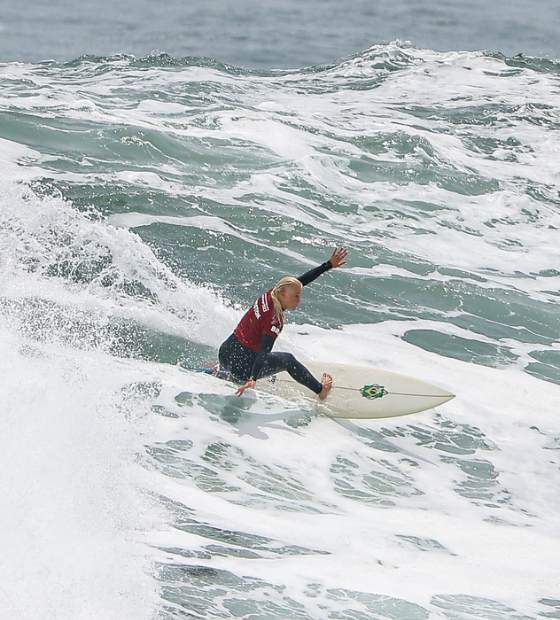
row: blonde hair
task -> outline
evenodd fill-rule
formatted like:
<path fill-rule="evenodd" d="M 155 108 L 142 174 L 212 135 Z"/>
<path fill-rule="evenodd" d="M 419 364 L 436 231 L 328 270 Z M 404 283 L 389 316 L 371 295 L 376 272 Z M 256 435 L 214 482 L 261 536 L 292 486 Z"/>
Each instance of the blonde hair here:
<path fill-rule="evenodd" d="M 288 276 L 281 279 L 272 290 L 271 295 L 274 306 L 274 316 L 277 317 L 284 323 L 286 319 L 279 297 L 280 293 L 293 286 L 297 286 L 302 287 L 302 283 L 296 277 Z"/>

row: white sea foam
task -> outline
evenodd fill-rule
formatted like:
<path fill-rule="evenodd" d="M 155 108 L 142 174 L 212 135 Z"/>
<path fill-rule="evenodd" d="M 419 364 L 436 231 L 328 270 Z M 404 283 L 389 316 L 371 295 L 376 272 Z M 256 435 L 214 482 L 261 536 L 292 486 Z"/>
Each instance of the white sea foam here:
<path fill-rule="evenodd" d="M 553 438 L 560 436 L 560 427 L 552 416 L 559 388 L 513 372 L 490 369 L 438 358 L 403 343 L 384 328 L 374 329 L 355 326 L 333 334 L 312 330 L 312 335 L 295 339 L 300 354 L 325 360 L 335 348 L 341 360 L 356 363 L 376 363 L 434 381 L 459 393 L 459 398 L 438 409 L 444 420 L 477 428 L 491 448 L 473 456 L 494 466 L 498 484 L 507 490 L 508 502 L 502 506 L 492 500 L 470 501 L 456 491 L 464 476 L 457 468 L 452 452 L 439 452 L 434 443 L 422 447 L 410 436 L 407 423 L 427 434 L 442 432 L 441 422 L 430 411 L 407 420 L 360 422 L 359 427 L 373 430 L 405 431 L 389 439 L 396 451 L 376 452 L 356 434 L 354 424 L 321 419 L 294 430 L 258 415 L 264 404 L 258 400 L 245 414 L 247 419 L 231 426 L 196 408 L 187 413 L 162 394 L 161 403 L 181 416 L 175 425 L 166 419 L 160 432 L 164 437 L 183 436 L 194 442 L 193 453 L 202 451 L 214 442 L 235 447 L 244 458 L 233 459 L 231 473 L 209 465 L 230 484 L 242 485 L 248 460 L 271 467 L 277 475 L 294 477 L 310 495 L 310 504 L 326 514 L 309 515 L 274 510 L 274 490 L 268 507 L 235 506 L 227 503 L 228 493 L 205 493 L 190 479 L 167 483 L 165 494 L 195 510 L 197 518 L 225 530 L 238 530 L 293 545 L 330 552 L 328 556 L 290 556 L 275 560 L 246 560 L 223 557 L 201 565 L 254 576 L 286 587 L 288 596 L 307 602 L 302 594 L 310 583 L 320 584 L 324 596 L 332 588 L 382 593 L 427 607 L 434 597 L 448 594 L 487 598 L 510 606 L 526 614 L 535 613 L 537 599 L 552 596 L 558 586 L 555 560 L 560 550 L 554 531 L 559 502 L 550 479 L 557 476 L 558 460 L 547 448 Z M 417 465 L 403 468 L 423 495 L 385 495 L 398 505 L 387 510 L 339 495 L 333 486 L 332 469 L 338 454 L 352 461 L 357 480 L 386 461 L 393 465 L 395 477 L 406 461 Z M 179 534 L 174 542 L 178 546 L 203 549 L 205 539 Z M 201 385 L 196 377 L 181 379 L 175 388 L 200 393 Z M 170 396 L 174 395 L 171 383 L 166 388 Z"/>
<path fill-rule="evenodd" d="M 136 461 L 142 450 L 142 435 L 149 427 L 142 399 L 126 399 L 124 389 L 138 378 L 138 372 L 106 357 L 76 355 L 73 351 L 42 347 L 10 335 L 2 325 L 2 383 L 0 387 L 2 448 L 1 452 L 2 494 L 0 525 L 2 532 L 0 617 L 29 620 L 47 617 L 55 619 L 126 618 L 151 618 L 157 602 L 157 590 L 154 586 L 149 558 L 139 536 L 159 519 L 154 504 L 147 500 L 143 469 Z"/>
<path fill-rule="evenodd" d="M 114 59 L 99 76 L 95 61 L 64 68 L 11 65 L 1 69 L 7 81 L 31 95 L 1 100 L 5 109 L 40 115 L 45 125 L 60 118 L 81 138 L 68 150 L 0 141 L 0 160 L 10 176 L 1 191 L 0 322 L 2 342 L 2 471 L 4 492 L 0 523 L 4 532 L 0 595 L 2 613 L 21 618 L 149 618 L 158 603 L 171 619 L 187 612 L 204 617 L 385 618 L 516 619 L 558 612 L 557 534 L 560 430 L 556 412 L 560 387 L 525 373 L 531 361 L 560 352 L 555 340 L 559 219 L 557 199 L 555 75 L 507 65 L 502 59 L 480 54 L 439 54 L 392 45 L 319 72 L 236 75 L 205 67 L 131 67 L 131 59 Z M 227 286 L 243 300 L 251 267 L 279 270 L 314 264 L 319 251 L 339 242 L 351 246 L 350 264 L 335 282 L 309 292 L 338 308 L 338 330 L 290 321 L 276 346 L 301 358 L 381 367 L 437 383 L 458 397 L 434 411 L 383 421 L 333 421 L 300 404 L 259 394 L 237 399 L 231 385 L 165 365 L 108 355 L 116 335 L 107 326 L 135 326 L 215 349 L 238 321 L 243 309 L 220 298 Z M 190 261 L 203 249 L 217 261 L 215 281 L 189 282 Z M 409 333 L 433 334 L 451 344 L 437 353 L 406 342 Z M 90 192 L 109 217 L 62 199 L 61 192 Z M 490 350 L 484 365 L 446 357 L 464 352 L 461 343 Z M 500 349 L 513 352 L 501 368 Z"/>
<path fill-rule="evenodd" d="M 310 583 L 320 584 L 323 596 L 332 588 L 382 593 L 430 608 L 429 602 L 439 595 L 459 595 L 491 599 L 530 615 L 536 613 L 538 599 L 553 596 L 558 587 L 556 559 L 560 550 L 554 527 L 560 504 L 552 480 L 558 476 L 558 457 L 549 449 L 560 436 L 560 425 L 553 415 L 560 388 L 517 372 L 491 369 L 442 358 L 419 350 L 394 336 L 390 324 L 378 327 L 348 326 L 341 332 L 326 332 L 308 326 L 308 336 L 291 335 L 291 345 L 303 357 L 327 361 L 335 349 L 339 361 L 380 366 L 435 382 L 459 394 L 457 399 L 437 409 L 405 419 L 353 423 L 314 419 L 308 426 L 291 429 L 258 414 L 267 406 L 259 399 L 233 427 L 197 408 L 187 412 L 162 394 L 160 403 L 181 416 L 175 424 L 165 419 L 161 436 L 189 437 L 195 454 L 215 442 L 238 449 L 242 458 L 234 459 L 235 450 L 228 452 L 233 466 L 230 473 L 207 464 L 229 484 L 243 485 L 248 460 L 271 467 L 277 475 L 295 478 L 312 498 L 308 502 L 324 514 L 308 515 L 274 509 L 274 490 L 268 504 L 258 509 L 228 504 L 228 492 L 209 494 L 197 489 L 195 480 L 168 481 L 166 494 L 194 509 L 198 518 L 222 529 L 241 531 L 308 548 L 328 551 L 330 556 L 287 557 L 274 561 L 215 558 L 207 565 L 286 586 L 288 595 L 307 602 L 302 594 Z M 365 498 L 344 499 L 333 485 L 333 469 L 340 455 L 354 462 L 355 481 L 380 469 L 380 463 L 391 463 L 395 480 L 403 470 L 422 495 L 389 493 L 384 497 L 397 503 L 389 510 L 369 504 Z M 496 475 L 495 499 L 470 499 L 459 492 L 466 475 L 456 464 L 462 459 L 480 467 L 490 466 Z M 445 423 L 460 438 L 462 424 L 477 430 L 488 447 L 460 456 L 445 448 Z M 376 433 L 384 429 L 397 433 L 386 437 L 395 450 L 378 451 L 357 433 L 357 426 Z M 197 384 L 198 377 L 186 377 L 174 389 L 222 393 L 221 385 Z M 192 549 L 200 547 L 205 538 L 179 536 L 175 543 Z M 431 442 L 419 443 L 411 434 L 411 427 L 433 438 Z M 172 398 L 172 383 L 166 388 Z"/>

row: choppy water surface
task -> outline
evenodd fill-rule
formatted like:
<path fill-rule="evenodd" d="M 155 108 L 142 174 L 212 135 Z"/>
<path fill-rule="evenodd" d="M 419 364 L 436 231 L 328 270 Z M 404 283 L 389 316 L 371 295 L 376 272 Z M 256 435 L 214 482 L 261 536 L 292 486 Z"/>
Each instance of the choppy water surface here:
<path fill-rule="evenodd" d="M 560 380 L 559 313 L 558 62 L 478 52 L 441 53 L 394 44 L 375 47 L 335 65 L 303 70 L 244 70 L 193 57 L 84 57 L 68 63 L 1 64 L 0 161 L 4 172 L 0 188 L 0 330 L 2 345 L 3 529 L 10 532 L 0 564 L 2 609 L 7 618 L 150 618 L 517 619 L 560 616 L 558 513 L 560 427 L 556 413 Z M 337 244 L 350 248 L 349 264 L 310 286 L 277 346 L 309 359 L 379 366 L 437 383 L 458 397 L 435 411 L 383 421 L 333 421 L 308 408 L 262 394 L 238 400 L 228 385 L 184 371 L 178 366 L 214 362 L 217 348 L 255 296 L 286 273 L 298 275 L 327 257 Z"/>

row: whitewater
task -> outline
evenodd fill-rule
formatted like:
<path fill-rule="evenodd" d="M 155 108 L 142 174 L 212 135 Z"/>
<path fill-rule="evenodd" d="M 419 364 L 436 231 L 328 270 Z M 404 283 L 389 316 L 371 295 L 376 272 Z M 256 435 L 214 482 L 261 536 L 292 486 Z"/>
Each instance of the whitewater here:
<path fill-rule="evenodd" d="M 560 65 L 556 60 L 482 52 L 436 52 L 395 41 L 328 65 L 296 70 L 246 70 L 202 58 L 85 56 L 70 62 L 0 63 L 0 483 L 0 619 L 137 620 L 196 618 L 387 620 L 522 620 L 560 617 L 560 422 L 557 403 L 560 396 L 560 176 Z M 458 396 L 435 410 L 386 420 L 333 420 L 306 406 L 258 392 L 239 400 L 230 385 L 183 369 L 216 361 L 217 349 L 255 298 L 284 275 L 298 275 L 327 258 L 337 245 L 349 248 L 348 264 L 310 285 L 275 346 L 305 359 L 380 367 L 434 383 Z"/>

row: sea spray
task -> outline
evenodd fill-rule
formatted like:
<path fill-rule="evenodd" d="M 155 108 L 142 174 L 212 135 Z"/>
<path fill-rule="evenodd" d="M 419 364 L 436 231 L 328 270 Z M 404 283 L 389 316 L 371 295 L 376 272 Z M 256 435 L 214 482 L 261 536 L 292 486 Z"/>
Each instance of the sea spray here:
<path fill-rule="evenodd" d="M 142 460 L 142 432 L 146 410 L 140 401 L 128 402 L 122 390 L 133 378 L 129 370 L 101 354 L 86 354 L 52 345 L 46 346 L 8 333 L 2 320 L 2 383 L 0 387 L 2 451 L 2 500 L 0 514 L 2 545 L 0 604 L 2 618 L 36 619 L 47 617 L 55 619 L 124 618 L 153 618 L 157 592 L 153 580 L 153 569 L 141 542 L 142 533 L 159 521 L 158 510 L 149 498 Z"/>
<path fill-rule="evenodd" d="M 17 524 L 40 514 L 42 565 L 24 560 L 37 592 L 48 592 L 61 540 L 84 555 L 94 546 L 100 554 L 74 571 L 66 555 L 58 585 L 76 579 L 77 587 L 61 597 L 70 617 L 85 599 L 134 617 L 158 613 L 165 617 L 326 618 L 529 618 L 559 613 L 557 570 L 558 461 L 560 433 L 555 413 L 560 381 L 558 231 L 560 226 L 556 158 L 558 62 L 478 52 L 437 53 L 395 43 L 377 46 L 334 65 L 289 71 L 248 71 L 198 59 L 85 57 L 68 64 L 2 65 L 5 86 L 0 111 L 0 159 L 7 172 L 1 197 L 0 311 L 5 398 L 6 478 L 14 517 L 2 517 L 20 536 L 8 542 L 8 559 L 31 558 L 35 540 Z M 257 392 L 239 400 L 230 385 L 183 371 L 176 362 L 209 364 L 245 309 L 284 274 L 298 275 L 326 259 L 337 244 L 350 248 L 349 263 L 309 287 L 276 346 L 305 359 L 377 366 L 431 381 L 457 394 L 457 398 L 431 412 L 380 422 L 334 422 L 304 407 Z M 43 600 L 26 596 L 19 585 L 14 598 L 3 588 L 3 599 L 38 618 Z M 118 566 L 119 579 L 103 581 L 107 565 Z M 90 498 L 99 508 L 92 516 L 85 507 Z"/>

